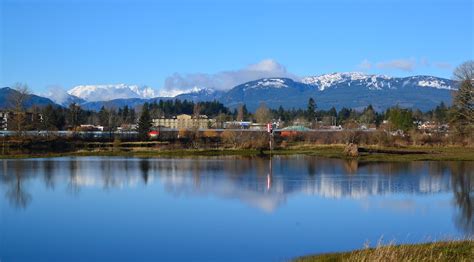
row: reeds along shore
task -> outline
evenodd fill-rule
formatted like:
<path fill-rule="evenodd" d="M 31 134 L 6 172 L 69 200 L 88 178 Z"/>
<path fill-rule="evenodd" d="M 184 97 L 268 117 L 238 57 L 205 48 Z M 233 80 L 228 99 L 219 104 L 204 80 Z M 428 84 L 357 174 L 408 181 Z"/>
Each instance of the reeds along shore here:
<path fill-rule="evenodd" d="M 415 262 L 422 261 L 444 261 L 448 262 L 455 261 L 474 261 L 474 240 L 465 240 L 461 241 L 447 241 L 408 245 L 395 245 L 391 243 L 387 245 L 378 244 L 375 248 L 371 248 L 367 247 L 363 249 L 347 252 L 316 255 L 301 257 L 294 260 L 296 262 L 340 261 L 386 261 L 390 262 L 401 261 L 411 261 Z"/>

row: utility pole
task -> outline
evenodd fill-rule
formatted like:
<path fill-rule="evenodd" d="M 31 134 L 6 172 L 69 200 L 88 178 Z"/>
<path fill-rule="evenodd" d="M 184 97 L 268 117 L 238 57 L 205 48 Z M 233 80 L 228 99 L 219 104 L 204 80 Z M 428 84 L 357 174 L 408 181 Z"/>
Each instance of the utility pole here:
<path fill-rule="evenodd" d="M 270 151 L 270 155 L 272 155 L 273 145 L 273 124 L 271 123 L 267 123 L 267 131 L 269 134 L 269 139 Z"/>

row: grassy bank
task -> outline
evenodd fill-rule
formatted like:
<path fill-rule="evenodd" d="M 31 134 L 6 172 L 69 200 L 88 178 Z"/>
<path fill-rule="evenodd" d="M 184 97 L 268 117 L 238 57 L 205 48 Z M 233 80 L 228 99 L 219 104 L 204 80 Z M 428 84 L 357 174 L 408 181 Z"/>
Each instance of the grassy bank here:
<path fill-rule="evenodd" d="M 474 240 L 467 240 L 465 241 L 457 241 L 439 242 L 410 245 L 393 245 L 379 246 L 375 248 L 368 248 L 349 252 L 324 254 L 301 257 L 294 260 L 296 262 L 351 261 L 447 261 L 474 261 Z"/>
<path fill-rule="evenodd" d="M 393 147 L 365 146 L 361 146 L 359 156 L 354 158 L 351 158 L 344 155 L 344 145 L 318 145 L 314 146 L 310 145 L 295 145 L 286 149 L 276 152 L 276 154 L 303 154 L 334 158 L 355 159 L 360 161 L 371 162 L 396 161 L 474 161 L 474 148 L 470 147 L 463 147 L 441 146 L 437 147 L 421 146 Z"/>
<path fill-rule="evenodd" d="M 182 157 L 205 156 L 220 156 L 231 155 L 240 156 L 283 155 L 308 155 L 321 157 L 347 159 L 354 159 L 359 161 L 372 162 L 397 161 L 474 161 L 474 148 L 456 147 L 415 147 L 411 146 L 402 148 L 382 147 L 367 146 L 360 149 L 360 155 L 355 158 L 351 158 L 344 155 L 344 145 L 314 145 L 296 144 L 291 145 L 286 148 L 282 148 L 271 151 L 267 150 L 243 149 L 161 149 L 154 147 L 132 146 L 115 148 L 110 146 L 96 147 L 65 152 L 53 152 L 43 151 L 39 152 L 17 153 L 13 152 L 0 155 L 0 158 L 21 158 L 44 157 L 75 156 L 114 156 L 137 157 Z"/>

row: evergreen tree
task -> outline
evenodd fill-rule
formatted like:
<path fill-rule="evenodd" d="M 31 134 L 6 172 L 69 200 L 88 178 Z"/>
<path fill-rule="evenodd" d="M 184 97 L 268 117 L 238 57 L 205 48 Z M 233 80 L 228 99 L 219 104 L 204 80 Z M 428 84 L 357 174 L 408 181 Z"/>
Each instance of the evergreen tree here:
<path fill-rule="evenodd" d="M 441 101 L 440 105 L 437 106 L 434 111 L 434 116 L 435 120 L 439 123 L 445 123 L 447 119 L 448 110 L 443 101 L 442 103 Z"/>
<path fill-rule="evenodd" d="M 150 115 L 149 106 L 146 102 L 143 106 L 140 118 L 138 124 L 138 130 L 139 138 L 145 141 L 148 137 L 148 133 L 150 132 L 152 125 L 152 120 Z"/>
<path fill-rule="evenodd" d="M 398 108 L 400 107 L 397 107 L 389 109 L 387 115 L 390 122 L 394 129 L 399 129 L 405 131 L 406 131 L 410 130 L 413 126 L 413 114 L 411 110 L 404 109 Z"/>
<path fill-rule="evenodd" d="M 342 124 L 347 120 L 349 119 L 351 115 L 352 109 L 346 108 L 344 107 L 339 111 L 338 116 L 338 122 Z"/>
<path fill-rule="evenodd" d="M 129 115 L 129 108 L 126 104 L 126 107 L 125 105 L 122 111 L 121 119 L 122 123 L 128 123 Z"/>
<path fill-rule="evenodd" d="M 98 113 L 99 124 L 103 126 L 105 131 L 109 129 L 109 113 L 105 108 L 103 105 Z"/>
<path fill-rule="evenodd" d="M 308 121 L 314 121 L 316 116 L 316 109 L 317 107 L 314 99 L 313 98 L 309 98 L 308 103 L 307 111 L 306 113 Z"/>
<path fill-rule="evenodd" d="M 127 119 L 127 123 L 130 124 L 136 124 L 137 117 L 136 116 L 136 112 L 134 108 L 131 108 L 129 111 L 129 113 Z"/>

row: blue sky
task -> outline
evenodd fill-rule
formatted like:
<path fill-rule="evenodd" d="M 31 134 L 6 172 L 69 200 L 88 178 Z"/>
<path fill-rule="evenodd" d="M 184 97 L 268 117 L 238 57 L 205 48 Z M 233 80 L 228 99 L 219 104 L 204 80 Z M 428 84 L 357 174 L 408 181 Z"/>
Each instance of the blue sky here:
<path fill-rule="evenodd" d="M 182 81 L 176 85 L 176 77 L 191 86 L 196 78 L 209 77 L 228 72 L 245 72 L 252 68 L 267 70 L 269 74 L 302 76 L 347 71 L 361 71 L 399 76 L 426 74 L 450 78 L 454 66 L 474 57 L 474 9 L 472 0 L 351 1 L 347 0 L 323 1 L 284 0 L 268 1 L 199 0 L 141 1 L 81 1 L 77 0 L 51 1 L 0 0 L 1 65 L 0 85 L 9 86 L 16 82 L 26 83 L 34 92 L 41 93 L 49 86 L 59 86 L 68 89 L 80 84 L 110 84 L 121 83 L 147 85 L 156 88 L 184 88 Z"/>

